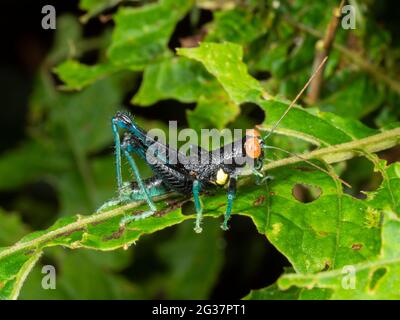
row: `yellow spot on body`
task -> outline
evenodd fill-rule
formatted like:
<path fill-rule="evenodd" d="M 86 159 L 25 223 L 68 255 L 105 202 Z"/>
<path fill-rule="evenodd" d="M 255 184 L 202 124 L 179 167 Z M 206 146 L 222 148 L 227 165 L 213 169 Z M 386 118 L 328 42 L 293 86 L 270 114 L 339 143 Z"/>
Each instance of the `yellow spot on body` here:
<path fill-rule="evenodd" d="M 216 179 L 216 184 L 221 185 L 221 186 L 226 184 L 228 179 L 228 174 L 223 171 L 223 169 L 219 169 L 217 172 Z"/>

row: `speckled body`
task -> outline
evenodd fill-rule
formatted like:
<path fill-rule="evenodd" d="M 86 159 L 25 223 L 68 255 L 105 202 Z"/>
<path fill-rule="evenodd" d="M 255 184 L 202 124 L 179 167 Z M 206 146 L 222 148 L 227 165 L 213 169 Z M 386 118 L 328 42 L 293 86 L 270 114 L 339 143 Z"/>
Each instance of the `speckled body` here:
<path fill-rule="evenodd" d="M 247 135 L 231 143 L 210 152 L 197 146 L 192 146 L 188 156 L 148 136 L 144 129 L 138 128 L 142 134 L 138 136 L 130 133 L 126 133 L 123 140 L 123 144 L 129 146 L 129 150 L 137 154 L 149 164 L 156 177 L 144 180 L 145 185 L 151 189 L 155 182 L 161 183 L 165 189 L 187 195 L 192 192 L 193 184 L 194 180 L 199 180 L 202 191 L 213 189 L 219 186 L 216 182 L 216 174 L 220 168 L 229 176 L 237 176 L 239 172 L 240 168 L 244 167 L 248 158 L 244 147 L 247 137 Z M 146 139 L 140 138 L 146 136 Z"/>

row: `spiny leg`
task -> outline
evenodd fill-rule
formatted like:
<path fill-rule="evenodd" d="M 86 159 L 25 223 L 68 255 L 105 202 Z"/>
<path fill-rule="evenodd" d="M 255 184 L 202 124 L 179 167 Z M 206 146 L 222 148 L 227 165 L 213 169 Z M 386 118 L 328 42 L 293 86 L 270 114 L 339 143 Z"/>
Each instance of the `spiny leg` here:
<path fill-rule="evenodd" d="M 137 200 L 146 200 L 151 210 L 135 216 L 133 217 L 125 217 L 122 221 L 124 224 L 129 221 L 144 218 L 151 215 L 156 211 L 156 207 L 149 195 L 148 191 L 148 187 L 144 185 L 135 162 L 133 158 L 126 149 L 134 146 L 126 145 L 125 142 L 121 145 L 121 141 L 118 129 L 119 128 L 127 129 L 131 123 L 131 119 L 126 115 L 118 113 L 112 120 L 112 130 L 114 138 L 116 162 L 116 171 L 118 190 L 118 199 L 111 200 L 102 205 L 96 212 L 100 212 L 116 205 Z M 138 190 L 132 190 L 129 183 L 123 184 L 121 164 L 121 149 L 122 149 L 134 173 L 141 192 L 145 197 L 138 196 Z M 151 183 L 149 188 L 157 194 L 165 192 L 164 187 L 156 188 Z"/>
<path fill-rule="evenodd" d="M 202 231 L 201 225 L 202 215 L 202 208 L 199 195 L 201 190 L 201 185 L 199 181 L 197 180 L 196 179 L 193 183 L 192 190 L 196 211 L 196 218 L 195 227 L 194 229 L 196 233 L 201 233 Z"/>
<path fill-rule="evenodd" d="M 132 134 L 143 135 L 143 133 L 136 128 L 133 124 L 132 119 L 125 113 L 118 112 L 112 119 L 112 130 L 114 138 L 115 149 L 116 159 L 116 171 L 118 190 L 121 190 L 123 187 L 122 173 L 121 164 L 121 147 L 122 149 L 121 141 L 118 129 L 129 130 Z"/>
<path fill-rule="evenodd" d="M 231 177 L 229 181 L 228 190 L 228 197 L 227 195 L 228 201 L 227 206 L 224 218 L 224 221 L 221 227 L 225 231 L 229 229 L 228 224 L 230 217 L 233 204 L 233 202 L 236 192 L 236 178 L 232 177 Z"/>
<path fill-rule="evenodd" d="M 118 116 L 113 117 L 111 122 L 115 148 L 116 168 L 116 173 L 118 193 L 118 198 L 108 201 L 101 206 L 96 210 L 97 213 L 108 209 L 112 207 L 129 201 L 125 191 L 126 187 L 123 182 L 122 178 L 121 159 L 121 147 L 120 136 L 118 130 L 118 126 L 119 120 Z"/>
<path fill-rule="evenodd" d="M 121 192 L 123 185 L 122 179 L 121 160 L 121 146 L 117 123 L 118 123 L 118 120 L 115 116 L 112 120 L 112 130 L 114 138 L 115 149 L 116 165 L 116 173 L 117 181 L 118 191 Z"/>
<path fill-rule="evenodd" d="M 137 220 L 146 218 L 154 214 L 157 210 L 157 209 L 154 203 L 149 195 L 148 191 L 145 186 L 141 177 L 138 169 L 134 159 L 126 149 L 127 148 L 123 147 L 124 155 L 127 159 L 133 172 L 134 172 L 135 178 L 144 196 L 144 197 L 150 208 L 150 210 L 142 213 L 138 215 L 134 215 L 126 216 L 121 220 L 120 224 L 123 225 L 133 220 Z"/>

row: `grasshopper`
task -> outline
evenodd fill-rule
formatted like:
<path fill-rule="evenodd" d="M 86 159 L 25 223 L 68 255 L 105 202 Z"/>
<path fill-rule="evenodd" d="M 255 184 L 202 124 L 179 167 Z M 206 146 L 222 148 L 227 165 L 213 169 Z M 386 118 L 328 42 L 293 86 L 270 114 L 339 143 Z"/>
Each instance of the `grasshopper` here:
<path fill-rule="evenodd" d="M 170 192 L 175 192 L 185 195 L 193 194 L 196 212 L 195 231 L 198 233 L 202 232 L 201 224 L 203 211 L 200 198 L 202 192 L 218 188 L 227 188 L 227 204 L 223 222 L 221 226 L 223 230 L 227 230 L 237 189 L 237 179 L 246 163 L 253 163 L 253 173 L 262 178 L 266 178 L 260 170 L 263 164 L 265 151 L 269 149 L 277 149 L 298 157 L 309 164 L 346 184 L 343 180 L 315 164 L 285 150 L 267 145 L 266 140 L 274 131 L 285 116 L 294 105 L 326 60 L 326 58 L 265 137 L 262 137 L 257 129 L 248 129 L 243 137 L 212 151 L 208 151 L 198 146 L 191 146 L 190 156 L 185 154 L 155 139 L 139 126 L 128 113 L 118 112 L 112 119 L 112 130 L 114 137 L 116 156 L 116 172 L 119 195 L 117 199 L 105 203 L 99 210 L 118 204 L 134 201 L 145 200 L 150 209 L 138 215 L 126 216 L 121 221 L 122 226 L 130 221 L 145 218 L 154 214 L 157 210 L 152 198 Z M 121 154 L 127 159 L 135 177 L 135 183 L 123 183 L 121 169 Z M 143 180 L 134 159 L 133 154 L 145 160 L 154 173 L 153 177 Z M 122 141 L 119 133 L 120 129 L 125 130 Z"/>

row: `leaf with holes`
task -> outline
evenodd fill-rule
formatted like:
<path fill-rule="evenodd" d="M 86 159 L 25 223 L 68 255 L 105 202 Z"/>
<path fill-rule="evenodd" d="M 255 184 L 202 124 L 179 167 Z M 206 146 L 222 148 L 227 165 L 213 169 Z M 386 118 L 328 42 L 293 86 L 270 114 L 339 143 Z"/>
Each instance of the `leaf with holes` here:
<path fill-rule="evenodd" d="M 327 289 L 331 293 L 329 298 L 334 299 L 399 299 L 400 295 L 396 289 L 400 284 L 400 252 L 399 247 L 400 221 L 398 215 L 390 211 L 386 211 L 385 214 L 381 232 L 382 244 L 379 255 L 367 261 L 347 265 L 340 269 L 322 272 L 317 274 L 287 274 L 283 276 L 277 281 L 281 289 L 286 289 L 292 286 L 309 289 L 316 288 L 320 288 Z"/>
<path fill-rule="evenodd" d="M 305 299 L 322 298 L 317 293 L 323 288 L 326 298 L 339 299 L 376 299 L 399 298 L 395 291 L 386 286 L 398 280 L 398 259 L 400 259 L 400 248 L 397 235 L 400 231 L 400 224 L 398 220 L 400 198 L 400 167 L 398 163 L 388 166 L 382 161 L 377 161 L 372 157 L 378 171 L 383 175 L 382 185 L 374 192 L 369 192 L 365 200 L 356 199 L 342 192 L 340 186 L 327 180 L 321 176 L 322 180 L 305 172 L 294 174 L 280 172 L 275 178 L 279 179 L 276 185 L 272 182 L 269 188 L 271 197 L 268 217 L 263 221 L 256 222 L 274 245 L 289 259 L 296 272 L 284 274 L 278 281 L 278 287 L 262 289 L 251 293 L 248 297 L 253 298 L 271 295 L 293 298 L 289 293 L 296 293 L 296 297 Z M 308 185 L 315 185 L 321 188 L 321 193 L 317 199 L 308 204 L 299 203 L 293 194 L 293 186 L 296 182 Z M 388 270 L 390 271 L 381 286 L 377 286 Z M 356 280 L 355 290 L 348 290 Z M 297 290 L 291 286 L 299 286 Z"/>

